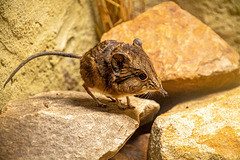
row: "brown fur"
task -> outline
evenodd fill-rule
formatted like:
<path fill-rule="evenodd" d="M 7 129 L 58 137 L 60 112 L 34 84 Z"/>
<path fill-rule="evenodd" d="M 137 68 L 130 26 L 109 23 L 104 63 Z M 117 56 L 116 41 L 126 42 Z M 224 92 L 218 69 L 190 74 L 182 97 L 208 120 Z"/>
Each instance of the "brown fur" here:
<path fill-rule="evenodd" d="M 136 38 L 131 45 L 122 42 L 118 42 L 114 40 L 108 40 L 100 43 L 86 53 L 82 57 L 74 54 L 51 51 L 39 53 L 31 56 L 21 63 L 13 72 L 7 80 L 4 85 L 4 87 L 21 68 L 27 63 L 33 59 L 41 56 L 54 55 L 67 57 L 80 59 L 80 73 L 84 82 L 83 86 L 91 97 L 96 101 L 99 106 L 105 107 L 106 105 L 102 104 L 91 92 L 88 88 L 93 88 L 112 98 L 116 98 L 116 102 L 120 109 L 124 109 L 117 98 L 125 96 L 127 97 L 128 108 L 134 108 L 130 103 L 129 95 L 136 95 L 145 93 L 151 91 L 158 91 L 165 95 L 168 93 L 163 90 L 161 83 L 153 67 L 153 65 L 150 59 L 144 51 L 142 47 L 142 43 L 141 40 Z"/>
<path fill-rule="evenodd" d="M 101 92 L 114 98 L 116 98 L 131 95 L 135 95 L 145 93 L 149 91 L 160 91 L 161 83 L 153 67 L 153 65 L 150 59 L 144 51 L 141 46 L 136 44 L 130 45 L 122 42 L 118 42 L 113 40 L 107 40 L 97 45 L 86 53 L 83 56 L 80 61 L 80 72 L 83 79 L 87 87 L 94 88 Z M 115 56 L 116 60 L 121 62 L 115 64 L 116 66 L 121 65 L 120 70 L 115 74 L 114 69 L 113 58 L 116 53 L 121 53 L 124 55 Z M 149 77 L 145 80 L 141 80 L 138 76 L 142 73 L 144 73 Z M 117 60 L 121 58 L 123 60 Z"/>

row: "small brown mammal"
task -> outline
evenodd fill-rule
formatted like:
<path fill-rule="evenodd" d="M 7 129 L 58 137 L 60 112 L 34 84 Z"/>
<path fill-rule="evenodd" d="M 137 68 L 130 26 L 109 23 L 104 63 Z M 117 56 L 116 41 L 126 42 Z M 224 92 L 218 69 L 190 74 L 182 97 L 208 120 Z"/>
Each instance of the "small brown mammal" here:
<path fill-rule="evenodd" d="M 136 38 L 131 45 L 113 40 L 107 40 L 102 42 L 98 44 L 87 52 L 82 56 L 77 55 L 68 53 L 50 51 L 36 54 L 28 58 L 17 67 L 10 76 L 5 83 L 4 88 L 8 82 L 9 82 L 19 69 L 32 59 L 42 56 L 51 55 L 55 55 L 67 57 L 80 59 L 80 72 L 81 76 L 84 81 L 83 86 L 87 92 L 95 101 L 99 105 L 97 106 L 106 107 L 106 105 L 100 102 L 91 92 L 88 88 L 92 88 L 97 90 L 102 93 L 112 98 L 115 98 L 116 102 L 120 109 L 125 109 L 119 102 L 118 98 L 126 96 L 127 100 L 127 104 L 128 108 L 135 108 L 131 104 L 128 96 L 133 95 L 137 95 L 146 93 L 150 91 L 158 91 L 167 96 L 167 92 L 162 88 L 161 82 L 158 77 L 156 73 L 152 63 L 150 59 L 144 51 L 142 47 L 142 43 L 140 39 Z"/>

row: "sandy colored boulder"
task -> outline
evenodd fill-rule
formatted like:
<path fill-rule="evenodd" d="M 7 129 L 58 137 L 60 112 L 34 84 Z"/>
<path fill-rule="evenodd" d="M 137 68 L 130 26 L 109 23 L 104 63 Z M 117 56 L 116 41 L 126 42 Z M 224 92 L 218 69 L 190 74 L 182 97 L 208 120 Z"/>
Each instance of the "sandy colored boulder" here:
<path fill-rule="evenodd" d="M 151 114 L 155 114 L 159 109 L 159 104 L 153 101 L 131 97 L 132 105 L 137 107 L 133 110 L 119 110 L 115 104 L 101 95 L 96 95 L 100 100 L 108 104 L 108 108 L 99 108 L 87 93 L 76 92 L 72 91 L 66 92 L 57 92 L 53 91 L 39 94 L 38 95 L 28 99 L 13 101 L 9 102 L 6 106 L 6 111 L 0 115 L 0 159 L 67 159 L 96 160 L 100 159 L 105 160 L 110 158 L 118 152 L 139 126 L 140 120 L 145 113 L 145 117 L 147 117 Z M 150 112 L 143 113 L 146 109 Z"/>
<path fill-rule="evenodd" d="M 228 91 L 217 93 L 194 100 L 188 101 L 175 106 L 173 109 L 162 115 L 158 116 L 153 125 L 149 143 L 148 158 L 149 160 L 164 159 L 220 159 L 235 160 L 240 158 L 240 92 L 240 87 Z"/>
<path fill-rule="evenodd" d="M 176 3 L 182 8 L 190 13 L 199 19 L 210 27 L 222 38 L 232 47 L 239 53 L 240 53 L 240 34 L 239 30 L 240 26 L 239 19 L 240 21 L 240 1 L 238 0 L 233 0 L 229 1 L 223 0 L 210 0 L 190 1 L 182 0 L 132 0 L 131 13 L 131 18 L 133 18 L 150 8 L 163 2 L 168 1 L 172 1 Z"/>
<path fill-rule="evenodd" d="M 121 24 L 115 27 L 103 35 L 102 40 L 113 39 L 131 44 L 134 38 L 138 37 L 142 40 L 144 49 L 153 61 L 156 70 L 158 74 L 162 79 L 164 88 L 168 91 L 170 95 L 177 93 L 197 91 L 205 91 L 214 90 L 226 87 L 235 83 L 239 83 L 239 54 L 235 51 L 209 27 L 204 24 L 199 20 L 187 12 L 181 9 L 179 6 L 172 2 L 165 2 L 154 7 L 143 13 L 134 19 L 130 21 Z"/>

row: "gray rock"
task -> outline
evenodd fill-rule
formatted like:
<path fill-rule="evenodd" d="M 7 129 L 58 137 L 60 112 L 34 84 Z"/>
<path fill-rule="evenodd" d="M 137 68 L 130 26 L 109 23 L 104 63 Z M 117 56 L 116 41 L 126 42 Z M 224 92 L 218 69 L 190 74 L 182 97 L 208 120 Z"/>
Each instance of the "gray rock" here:
<path fill-rule="evenodd" d="M 79 159 L 83 160 L 108 159 L 115 155 L 131 136 L 138 127 L 141 120 L 145 124 L 159 109 L 159 105 L 153 101 L 131 97 L 132 105 L 137 107 L 133 110 L 119 110 L 115 104 L 101 95 L 96 96 L 109 107 L 105 108 L 98 108 L 94 102 L 88 94 L 80 92 L 69 91 L 61 92 L 53 91 L 39 94 L 28 99 L 13 101 L 9 102 L 6 106 L 7 110 L 0 115 L 0 159 Z"/>

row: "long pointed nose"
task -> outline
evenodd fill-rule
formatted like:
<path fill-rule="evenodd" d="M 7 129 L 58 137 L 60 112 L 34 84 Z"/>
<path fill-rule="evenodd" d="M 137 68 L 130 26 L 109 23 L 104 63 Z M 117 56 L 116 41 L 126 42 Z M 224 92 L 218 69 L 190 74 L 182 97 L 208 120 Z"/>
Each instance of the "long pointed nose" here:
<path fill-rule="evenodd" d="M 156 80 L 154 81 L 153 82 L 154 85 L 156 90 L 154 91 L 159 91 L 163 96 L 167 96 L 169 94 L 163 89 L 162 84 L 159 78 L 156 76 Z"/>
<path fill-rule="evenodd" d="M 161 93 L 165 96 L 169 95 L 168 94 L 162 87 L 161 85 L 159 88 L 160 93 Z"/>
<path fill-rule="evenodd" d="M 163 96 L 167 96 L 169 94 L 163 89 L 161 81 L 158 79 L 158 85 L 157 86 L 159 87 L 157 87 L 159 91 Z"/>

